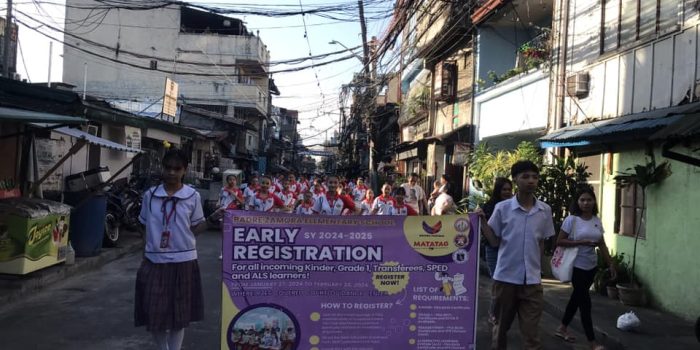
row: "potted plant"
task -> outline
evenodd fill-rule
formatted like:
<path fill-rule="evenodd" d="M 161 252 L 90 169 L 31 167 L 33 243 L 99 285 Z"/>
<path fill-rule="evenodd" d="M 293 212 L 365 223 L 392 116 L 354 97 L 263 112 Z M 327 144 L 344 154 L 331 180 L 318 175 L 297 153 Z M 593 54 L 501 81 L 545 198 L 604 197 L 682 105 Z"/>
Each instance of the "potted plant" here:
<path fill-rule="evenodd" d="M 640 211 L 640 223 L 644 218 L 646 207 L 646 191 L 648 187 L 657 184 L 661 182 L 672 174 L 670 164 L 666 161 L 657 166 L 653 154 L 646 164 L 637 165 L 632 168 L 628 168 L 626 172 L 622 172 L 615 178 L 623 186 L 640 186 L 642 197 L 642 208 Z M 620 300 L 627 305 L 642 305 L 645 299 L 644 290 L 638 279 L 635 272 L 637 247 L 642 225 L 636 225 L 636 229 L 631 264 L 629 268 L 629 283 L 624 283 L 618 282 L 616 285 L 620 293 Z"/>
<path fill-rule="evenodd" d="M 598 256 L 598 269 L 594 278 L 594 290 L 601 295 L 606 295 L 612 299 L 618 299 L 618 291 L 616 285 L 617 282 L 625 283 L 629 283 L 629 279 L 627 271 L 628 267 L 624 260 L 624 253 L 618 254 L 611 254 L 611 258 L 616 269 L 617 274 L 617 278 L 613 279 L 611 275 L 610 270 L 600 254 Z"/>
<path fill-rule="evenodd" d="M 617 288 L 617 284 L 626 284 L 630 283 L 630 277 L 629 266 L 624 260 L 624 252 L 619 255 L 615 255 L 611 257 L 616 267 L 617 277 L 616 279 L 608 279 L 606 289 L 608 297 L 615 300 L 619 299 L 619 289 Z"/>

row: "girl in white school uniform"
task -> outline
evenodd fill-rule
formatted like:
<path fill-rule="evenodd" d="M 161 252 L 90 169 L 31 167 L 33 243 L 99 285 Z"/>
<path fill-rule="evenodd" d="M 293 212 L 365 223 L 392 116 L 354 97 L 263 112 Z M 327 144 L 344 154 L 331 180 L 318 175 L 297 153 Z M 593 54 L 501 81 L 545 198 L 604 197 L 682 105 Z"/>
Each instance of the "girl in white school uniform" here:
<path fill-rule="evenodd" d="M 163 183 L 150 189 L 145 193 L 139 219 L 146 227 L 146 239 L 144 259 L 137 273 L 135 291 L 135 326 L 146 326 L 146 330 L 152 333 L 160 350 L 180 350 L 183 341 L 185 328 L 192 322 L 203 320 L 203 302 L 200 272 L 198 266 L 195 234 L 207 229 L 202 207 L 200 195 L 193 188 L 182 183 L 188 164 L 187 154 L 180 150 L 172 149 L 167 151 L 163 159 Z"/>

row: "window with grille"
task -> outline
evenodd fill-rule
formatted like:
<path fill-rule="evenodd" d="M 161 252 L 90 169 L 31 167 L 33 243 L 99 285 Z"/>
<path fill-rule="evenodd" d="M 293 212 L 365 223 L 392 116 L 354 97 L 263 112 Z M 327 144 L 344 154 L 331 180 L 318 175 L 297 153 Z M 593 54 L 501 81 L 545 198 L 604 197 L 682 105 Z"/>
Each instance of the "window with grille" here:
<path fill-rule="evenodd" d="M 616 205 L 614 229 L 617 234 L 634 237 L 639 229 L 639 238 L 646 238 L 645 228 L 646 214 L 643 205 L 642 188 L 637 185 L 633 185 L 623 186 L 618 184 L 616 188 Z"/>
<path fill-rule="evenodd" d="M 681 0 L 602 0 L 601 32 L 600 49 L 602 53 L 614 50 L 640 39 L 648 38 L 658 34 L 662 34 L 679 29 L 679 24 L 682 6 L 679 6 Z"/>

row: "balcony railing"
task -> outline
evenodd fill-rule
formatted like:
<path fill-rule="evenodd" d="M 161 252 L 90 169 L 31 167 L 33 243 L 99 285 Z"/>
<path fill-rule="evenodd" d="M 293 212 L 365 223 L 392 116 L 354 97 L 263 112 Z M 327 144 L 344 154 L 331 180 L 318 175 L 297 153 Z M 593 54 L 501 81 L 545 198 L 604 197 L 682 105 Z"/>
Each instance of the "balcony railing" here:
<path fill-rule="evenodd" d="M 407 101 L 401 108 L 399 122 L 400 125 L 404 125 L 421 118 L 428 116 L 428 108 L 430 100 L 430 94 L 429 89 L 424 87 L 414 95 L 408 97 Z"/>
<path fill-rule="evenodd" d="M 258 85 L 239 84 L 226 81 L 202 81 L 198 83 L 183 83 L 180 88 L 184 97 L 194 103 L 202 104 L 207 103 L 227 105 L 232 105 L 236 107 L 249 108 L 255 109 L 264 116 L 267 112 L 269 93 L 265 91 Z"/>
<path fill-rule="evenodd" d="M 541 34 L 529 41 L 522 44 L 518 49 L 516 53 L 516 62 L 515 67 L 499 74 L 499 72 L 491 71 L 487 72 L 490 83 L 480 79 L 476 81 L 478 90 L 482 90 L 490 84 L 497 85 L 513 77 L 540 69 L 548 67 L 550 63 L 551 55 L 550 29 L 543 28 Z"/>
<path fill-rule="evenodd" d="M 550 29 L 543 29 L 542 33 L 530 41 L 525 43 L 518 48 L 517 63 L 517 67 L 527 70 L 535 69 L 550 62 L 551 50 Z"/>
<path fill-rule="evenodd" d="M 197 57 L 204 62 L 211 60 L 219 64 L 226 63 L 234 64 L 239 61 L 256 62 L 265 68 L 269 62 L 269 53 L 267 48 L 259 37 L 253 36 L 231 35 L 180 33 L 177 42 L 177 46 L 180 52 L 184 55 L 204 55 L 210 57 Z"/>

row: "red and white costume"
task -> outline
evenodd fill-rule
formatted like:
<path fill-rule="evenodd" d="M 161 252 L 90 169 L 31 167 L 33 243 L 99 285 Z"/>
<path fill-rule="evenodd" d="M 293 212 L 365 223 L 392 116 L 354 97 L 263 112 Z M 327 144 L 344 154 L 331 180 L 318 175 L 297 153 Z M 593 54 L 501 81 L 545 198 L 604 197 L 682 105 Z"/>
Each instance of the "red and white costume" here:
<path fill-rule="evenodd" d="M 320 197 L 314 204 L 314 211 L 321 214 L 328 215 L 342 215 L 344 210 L 348 209 L 351 212 L 355 210 L 355 204 L 348 197 L 344 196 L 339 196 L 335 194 L 332 195 L 329 193 L 324 196 Z"/>
<path fill-rule="evenodd" d="M 361 203 L 360 202 L 361 213 L 359 214 L 364 215 L 370 215 L 371 211 L 372 205 L 373 200 L 368 201 L 367 199 L 363 199 Z"/>
<path fill-rule="evenodd" d="M 260 194 L 258 191 L 255 196 L 251 197 L 251 198 L 248 204 L 249 210 L 254 211 L 266 212 L 270 212 L 275 207 L 284 207 L 284 202 L 280 198 L 273 194 L 269 194 L 265 199 Z"/>
<path fill-rule="evenodd" d="M 412 207 L 405 204 L 405 203 L 400 205 L 394 201 L 394 204 L 390 207 L 389 208 L 389 214 L 387 215 L 408 216 L 415 216 L 419 214 Z"/>
<path fill-rule="evenodd" d="M 319 191 L 314 190 L 312 193 L 314 201 L 314 203 L 318 202 L 320 198 L 325 196 L 326 192 L 322 189 Z"/>
<path fill-rule="evenodd" d="M 376 215 L 390 215 L 390 208 L 394 205 L 395 201 L 392 196 L 384 196 L 383 193 L 380 197 L 376 197 L 371 207 L 372 211 L 377 210 Z"/>
<path fill-rule="evenodd" d="M 363 201 L 365 197 L 368 187 L 363 184 L 361 185 L 357 185 L 352 191 L 353 196 L 355 201 Z"/>
<path fill-rule="evenodd" d="M 290 190 L 291 191 L 282 190 L 281 192 L 277 193 L 277 196 L 281 199 L 285 206 L 289 206 L 295 203 L 297 197 L 296 193 Z"/>
<path fill-rule="evenodd" d="M 250 208 L 248 205 L 253 197 L 254 197 L 256 193 L 259 189 L 259 185 L 255 186 L 251 185 L 248 185 L 243 192 L 246 205 L 246 210 L 250 210 Z"/>
<path fill-rule="evenodd" d="M 299 215 L 312 215 L 316 214 L 313 207 L 315 205 L 311 204 L 303 203 L 296 207 L 295 213 Z"/>
<path fill-rule="evenodd" d="M 239 201 L 245 203 L 243 192 L 238 187 L 231 188 L 233 189 L 224 187 L 222 190 L 220 197 L 220 203 L 221 203 L 220 207 L 223 209 L 244 209 L 239 206 Z"/>
<path fill-rule="evenodd" d="M 289 185 L 290 190 L 296 194 L 299 194 L 301 190 L 300 184 L 296 181 L 292 182 L 291 180 L 290 183 L 290 187 Z"/>
<path fill-rule="evenodd" d="M 300 181 L 299 184 L 299 191 L 300 193 L 304 193 L 309 190 L 309 183 L 306 181 Z"/>

